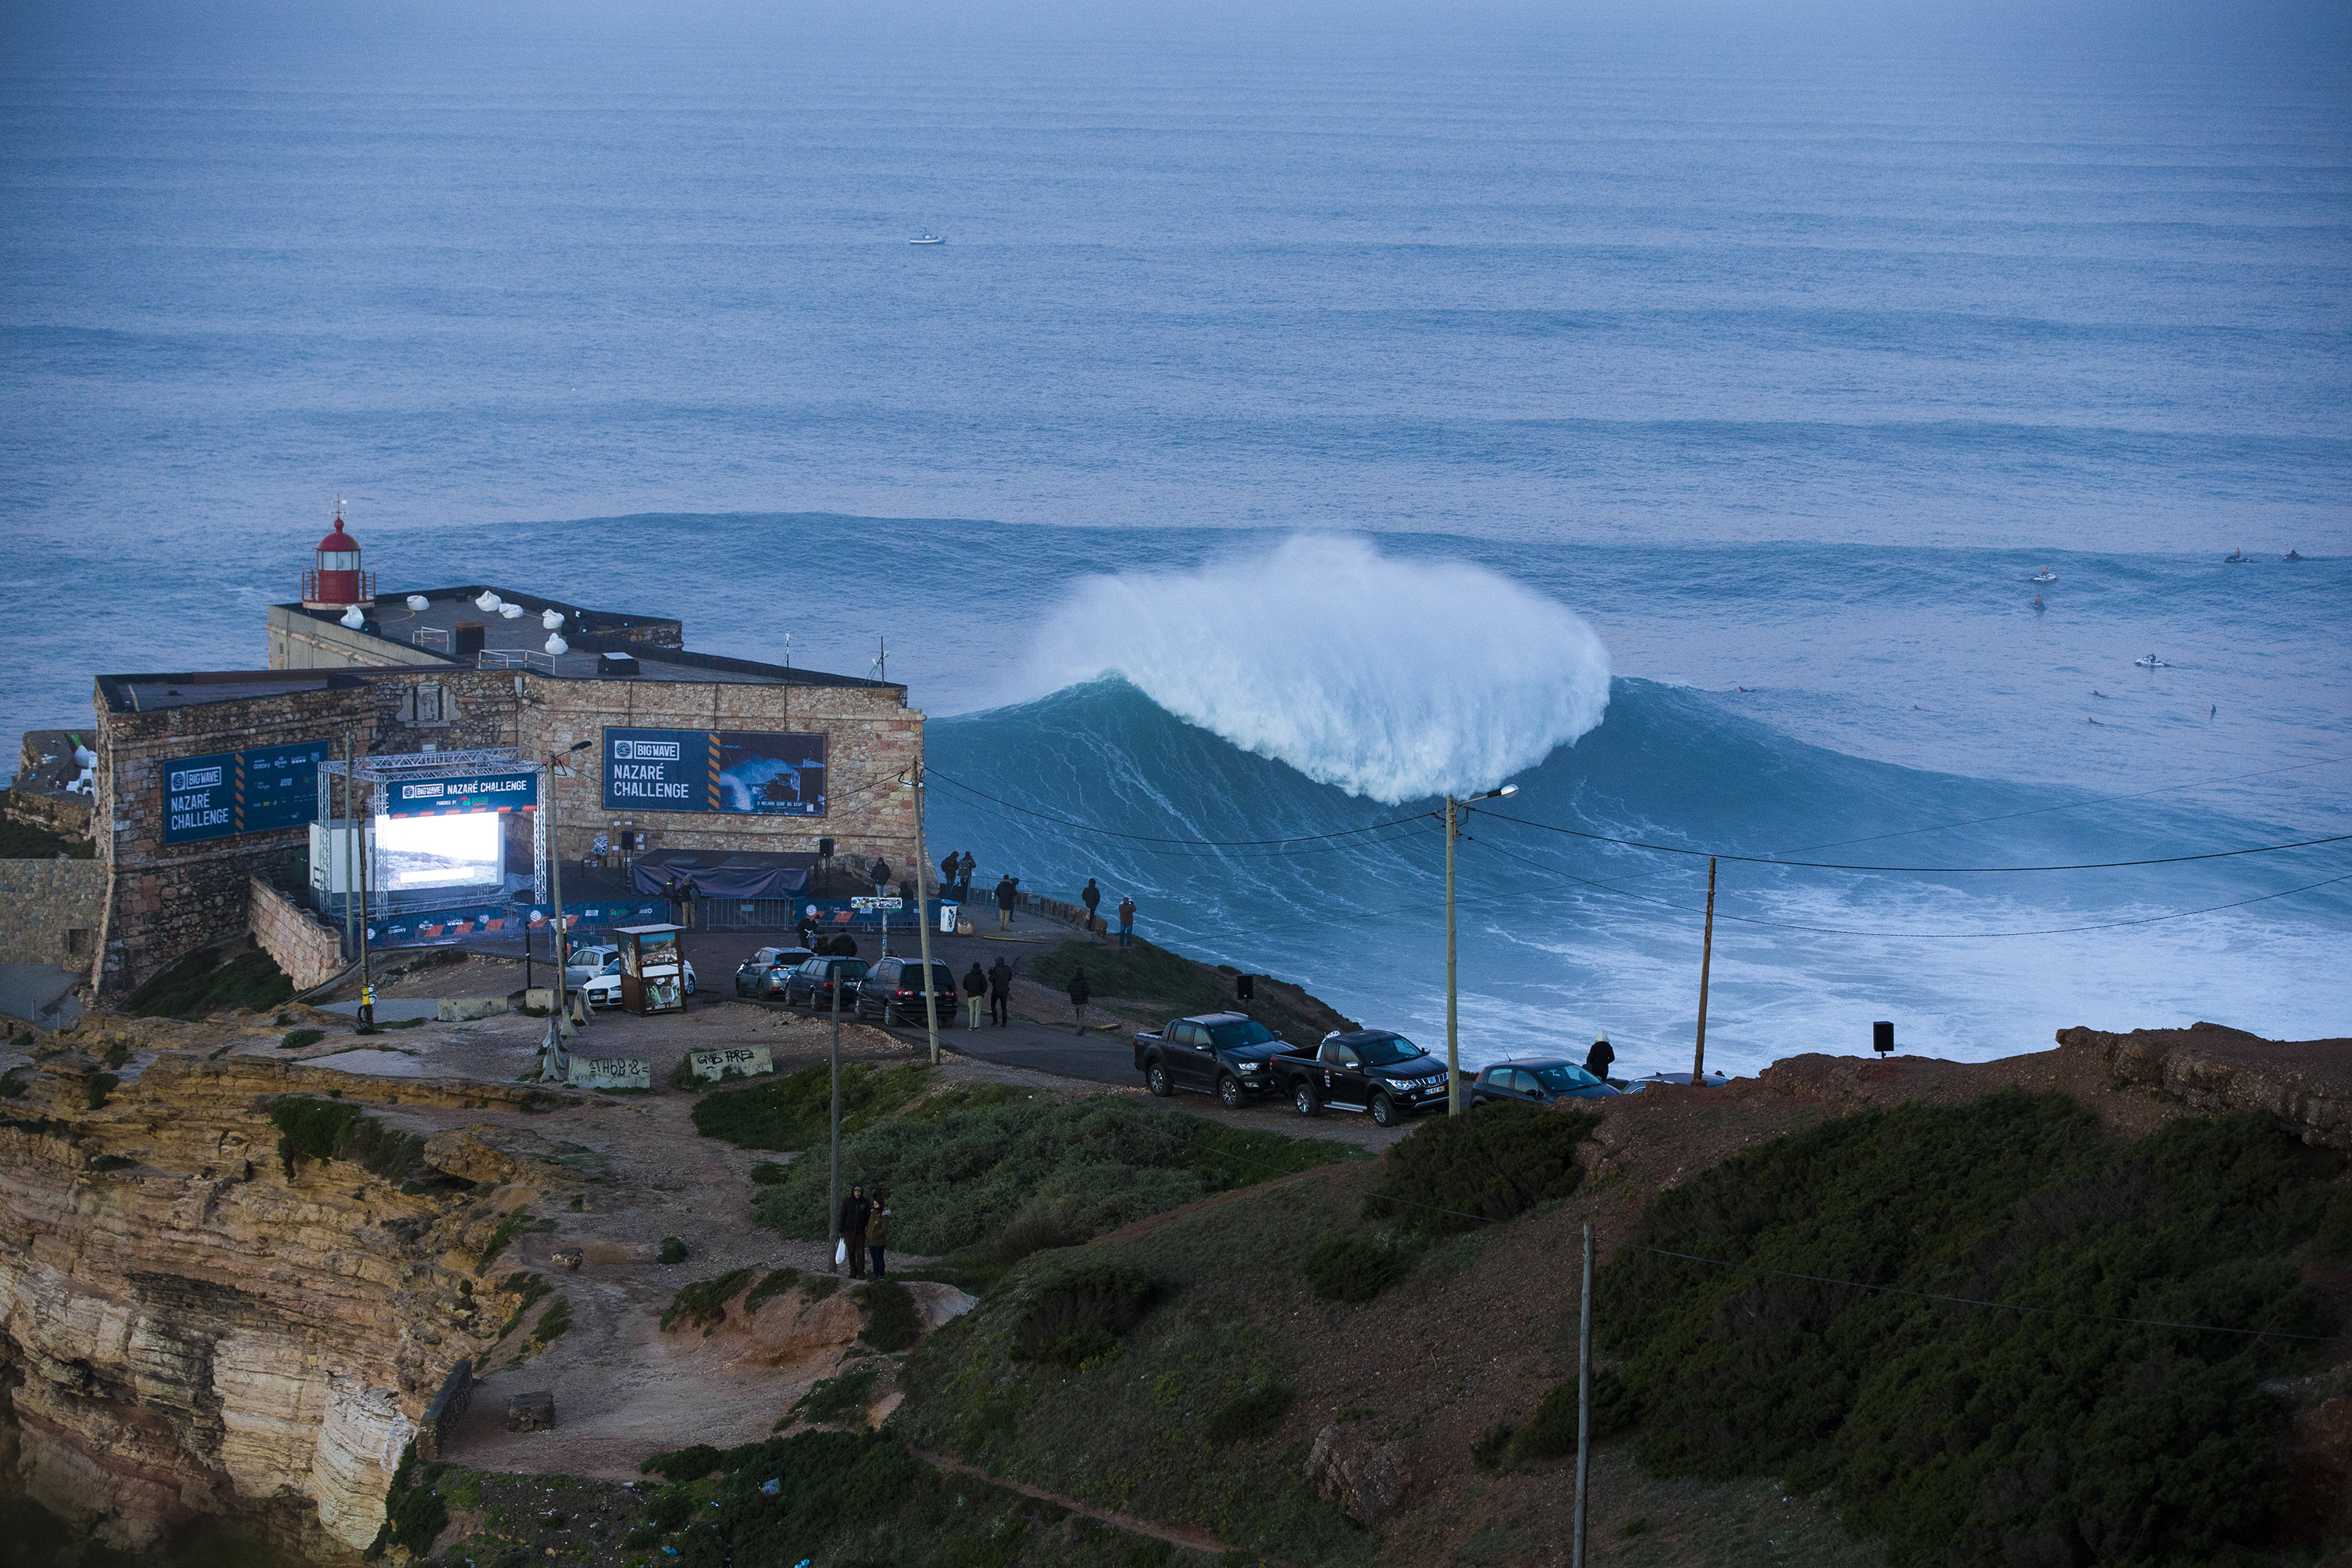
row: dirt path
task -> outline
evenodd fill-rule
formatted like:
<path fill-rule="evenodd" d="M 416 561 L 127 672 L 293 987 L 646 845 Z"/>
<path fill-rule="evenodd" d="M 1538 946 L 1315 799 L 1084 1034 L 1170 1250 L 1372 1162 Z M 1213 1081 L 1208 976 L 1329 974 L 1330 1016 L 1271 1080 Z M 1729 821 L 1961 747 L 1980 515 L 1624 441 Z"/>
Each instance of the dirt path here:
<path fill-rule="evenodd" d="M 1189 1527 L 1169 1525 L 1089 1505 L 1069 1497 L 995 1476 L 961 1461 L 909 1446 L 908 1452 L 937 1469 L 961 1474 L 1040 1501 L 1047 1502 L 1126 1532 L 1155 1538 L 1183 1549 L 1221 1554 L 1237 1550 L 1210 1531 Z M 1256 1563 L 1280 1568 L 1297 1568 L 1286 1560 L 1267 1553 L 1255 1553 Z"/>

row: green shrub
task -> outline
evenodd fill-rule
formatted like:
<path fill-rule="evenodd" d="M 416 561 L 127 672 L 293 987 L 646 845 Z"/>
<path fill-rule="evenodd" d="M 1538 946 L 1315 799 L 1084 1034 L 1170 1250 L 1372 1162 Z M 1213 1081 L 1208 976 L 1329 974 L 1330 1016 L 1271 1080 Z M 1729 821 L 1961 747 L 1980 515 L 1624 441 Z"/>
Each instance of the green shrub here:
<path fill-rule="evenodd" d="M 659 1320 L 659 1329 L 667 1332 L 680 1319 L 693 1326 L 703 1328 L 706 1335 L 726 1318 L 725 1303 L 749 1281 L 754 1270 L 745 1268 L 730 1271 L 716 1278 L 681 1287 Z"/>
<path fill-rule="evenodd" d="M 2319 1257 L 2341 1259 L 2352 1259 L 2352 1181 L 2347 1181 L 2341 1186 L 2326 1212 L 2313 1241 L 2313 1249 Z"/>
<path fill-rule="evenodd" d="M 534 1351 L 541 1350 L 566 1332 L 572 1324 L 572 1314 L 568 1298 L 559 1295 L 541 1315 L 533 1329 L 530 1342 L 530 1348 Z"/>
<path fill-rule="evenodd" d="M 910 1292 L 899 1282 L 887 1279 L 872 1280 L 856 1291 L 867 1318 L 860 1337 L 874 1349 L 889 1354 L 910 1348 L 921 1335 L 921 1314 Z"/>
<path fill-rule="evenodd" d="M 1108 1352 L 1150 1308 L 1160 1289 L 1158 1282 L 1139 1271 L 1120 1265 L 1100 1264 L 1064 1271 L 1034 1285 L 1033 1305 L 1014 1331 L 1011 1353 L 1014 1361 L 1075 1365 Z"/>
<path fill-rule="evenodd" d="M 552 1287 L 539 1276 L 526 1271 L 518 1271 L 507 1277 L 499 1285 L 502 1291 L 519 1294 L 521 1299 L 495 1338 L 502 1340 L 518 1327 L 531 1308 L 551 1292 Z"/>
<path fill-rule="evenodd" d="M 417 1462 L 413 1441 L 404 1448 L 386 1500 L 385 1519 L 377 1539 L 377 1549 L 394 1544 L 406 1549 L 413 1556 L 423 1557 L 448 1522 L 448 1512 L 435 1486 L 447 1466 Z"/>
<path fill-rule="evenodd" d="M 677 1558 L 655 1557 L 700 1568 L 727 1563 L 790 1564 L 808 1559 L 818 1543 L 871 1530 L 902 1511 L 928 1483 L 929 1471 L 897 1441 L 869 1433 L 814 1429 L 722 1451 L 702 1446 L 647 1460 L 646 1471 L 696 1485 L 658 1497 L 640 1518 L 665 1533 L 685 1529 Z M 764 1496 L 760 1488 L 771 1479 L 779 1484 L 776 1496 Z"/>
<path fill-rule="evenodd" d="M 1387 1152 L 1382 1182 L 1362 1206 L 1365 1219 L 1385 1219 L 1428 1236 L 1453 1234 L 1517 1216 L 1540 1204 L 1572 1194 L 1581 1178 L 1573 1150 L 1599 1123 L 1598 1116 L 1514 1102 L 1485 1105 L 1468 1116 L 1432 1118 Z"/>
<path fill-rule="evenodd" d="M 556 1227 L 555 1221 L 536 1219 L 530 1215 L 527 1207 L 520 1206 L 503 1217 L 486 1244 L 476 1268 L 478 1275 L 499 1256 L 516 1235 L 552 1232 Z"/>
<path fill-rule="evenodd" d="M 675 1486 L 683 1486 L 709 1476 L 720 1468 L 721 1452 L 709 1445 L 698 1444 L 680 1450 L 656 1453 L 642 1462 L 640 1468 L 642 1474 L 658 1475 Z M 675 1530 L 677 1523 L 668 1523 L 663 1528 Z M 684 1522 L 682 1510 L 677 1522 Z"/>
<path fill-rule="evenodd" d="M 707 1095 L 694 1107 L 693 1120 L 698 1131 L 748 1149 L 793 1151 L 826 1146 L 830 1138 L 831 1071 L 825 1064 L 741 1089 Z M 900 1108 L 926 1088 L 931 1069 L 920 1063 L 881 1068 L 866 1063 L 850 1063 L 840 1069 L 845 1137 Z"/>
<path fill-rule="evenodd" d="M 1414 1259 L 1409 1247 L 1391 1235 L 1356 1231 L 1331 1237 L 1318 1245 L 1305 1260 L 1303 1272 L 1317 1296 L 1357 1305 L 1370 1300 L 1410 1273 Z"/>
<path fill-rule="evenodd" d="M 278 1048 L 289 1050 L 299 1049 L 317 1043 L 326 1037 L 324 1030 L 313 1027 L 289 1029 L 281 1038 Z"/>
<path fill-rule="evenodd" d="M 1510 1444 L 1510 1458 L 1515 1462 L 1562 1458 L 1576 1452 L 1579 1423 L 1579 1382 L 1572 1378 L 1555 1386 L 1542 1399 L 1525 1427 L 1519 1429 Z M 1612 1369 L 1598 1369 L 1594 1374 L 1591 1417 L 1591 1437 L 1596 1442 L 1613 1436 L 1633 1426 L 1637 1413 L 1624 1379 Z"/>
<path fill-rule="evenodd" d="M 824 1274 L 814 1274 L 803 1277 L 800 1282 L 800 1289 L 805 1300 L 811 1303 L 826 1299 L 837 1290 L 842 1282 L 838 1276 Z"/>
<path fill-rule="evenodd" d="M 791 1412 L 814 1424 L 834 1423 L 863 1413 L 878 1375 L 871 1367 L 856 1369 L 819 1382 L 791 1407 Z"/>
<path fill-rule="evenodd" d="M 110 1070 L 121 1068 L 127 1062 L 131 1053 L 131 1048 L 128 1041 L 117 1040 L 109 1047 L 101 1060 L 101 1065 Z"/>
<path fill-rule="evenodd" d="M 2309 1347 L 2279 1338 L 2149 1327 L 2123 1318 L 2321 1335 L 2334 1325 L 2302 1282 L 2298 1257 L 2334 1194 L 2335 1161 L 2294 1142 L 2260 1115 L 2183 1119 L 2128 1145 L 2105 1143 L 2092 1114 L 2063 1096 L 2007 1091 L 1963 1107 L 1908 1106 L 1832 1120 L 1773 1141 L 1658 1196 L 1599 1280 L 1603 1340 L 1630 1357 L 1624 1378 L 1642 1412 L 1635 1457 L 1654 1472 L 1712 1479 L 1771 1474 L 1799 1491 L 1824 1488 L 1852 1534 L 1880 1537 L 1895 1568 L 2048 1561 L 2061 1541 L 2077 1561 L 2214 1562 L 2266 1540 L 2287 1498 L 2275 1457 L 2276 1408 L 2260 1384 L 2308 1362 Z M 2082 1316 L 2011 1313 L 1821 1282 L 1845 1279 L 1974 1300 L 2015 1301 Z M 1728 1260 L 1728 1268 L 1690 1263 L 1643 1247 Z"/>
<path fill-rule="evenodd" d="M 788 1267 L 769 1272 L 745 1297 L 744 1309 L 747 1315 L 755 1313 L 760 1305 L 767 1300 L 790 1289 L 801 1280 L 798 1269 Z"/>
<path fill-rule="evenodd" d="M 1291 1403 L 1292 1390 L 1271 1384 L 1234 1397 L 1211 1415 L 1203 1430 L 1209 1440 L 1224 1446 L 1241 1446 L 1257 1443 L 1273 1435 Z"/>
<path fill-rule="evenodd" d="M 350 1130 L 363 1115 L 359 1107 L 339 1101 L 289 1096 L 271 1100 L 268 1115 L 278 1131 L 278 1152 L 288 1180 L 292 1180 L 299 1163 L 305 1161 L 325 1161 L 336 1158 Z"/>
<path fill-rule="evenodd" d="M 788 1169 L 786 1164 L 772 1161 L 761 1161 L 754 1163 L 749 1173 L 751 1181 L 756 1185 L 763 1186 L 773 1185 L 783 1180 Z"/>
<path fill-rule="evenodd" d="M 1514 1428 L 1507 1423 L 1497 1423 L 1485 1429 L 1472 1445 L 1471 1455 L 1475 1466 L 1481 1470 L 1493 1471 L 1500 1469 L 1507 1461 L 1514 1435 Z"/>
<path fill-rule="evenodd" d="M 121 1080 L 117 1075 L 107 1072 L 100 1072 L 92 1076 L 86 1083 L 87 1108 L 91 1110 L 102 1110 L 113 1089 L 119 1086 Z"/>
<path fill-rule="evenodd" d="M 29 1092 L 31 1067 L 20 1064 L 0 1074 L 0 1100 L 22 1100 Z"/>
<path fill-rule="evenodd" d="M 662 1238 L 657 1247 L 656 1262 L 664 1266 L 673 1266 L 684 1262 L 688 1255 L 688 1249 L 682 1238 L 673 1236 Z"/>
<path fill-rule="evenodd" d="M 256 950 L 220 965 L 212 951 L 191 954 L 138 989 L 128 1000 L 125 1009 L 135 1016 L 201 1017 L 216 1011 L 236 1008 L 257 1012 L 269 1012 L 292 999 L 292 984 L 268 952 Z"/>

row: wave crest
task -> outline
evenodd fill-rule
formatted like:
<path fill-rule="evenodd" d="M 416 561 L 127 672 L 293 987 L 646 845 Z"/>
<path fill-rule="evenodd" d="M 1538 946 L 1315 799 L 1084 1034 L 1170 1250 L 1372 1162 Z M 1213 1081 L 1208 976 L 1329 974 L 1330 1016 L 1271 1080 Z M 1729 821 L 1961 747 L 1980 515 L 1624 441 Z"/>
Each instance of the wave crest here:
<path fill-rule="evenodd" d="M 1299 535 L 1266 552 L 1179 574 L 1129 573 L 1083 580 L 1040 629 L 1029 650 L 1026 673 L 1034 695 L 1102 676 L 1121 675 L 1163 709 L 1248 751 L 1285 763 L 1311 779 L 1388 804 L 1490 787 L 1598 725 L 1609 696 L 1609 655 L 1590 626 L 1564 606 L 1496 573 L 1468 563 L 1393 559 L 1354 539 Z"/>

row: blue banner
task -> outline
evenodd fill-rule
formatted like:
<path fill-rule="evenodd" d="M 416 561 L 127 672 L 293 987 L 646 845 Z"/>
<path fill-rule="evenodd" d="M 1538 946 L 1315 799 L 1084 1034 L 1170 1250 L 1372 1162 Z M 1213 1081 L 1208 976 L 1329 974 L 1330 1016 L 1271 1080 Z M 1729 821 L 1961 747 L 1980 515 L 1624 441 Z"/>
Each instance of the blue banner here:
<path fill-rule="evenodd" d="M 165 763 L 166 811 L 163 843 L 171 845 L 303 826 L 316 816 L 317 764 L 329 757 L 329 742 L 321 741 L 178 759 Z"/>
<path fill-rule="evenodd" d="M 548 955 L 552 905 L 472 903 L 430 909 L 377 913 L 369 918 L 368 937 L 372 947 L 385 948 L 446 944 L 465 939 L 530 932 L 543 957 Z M 667 904 L 602 900 L 587 905 L 566 905 L 564 925 L 573 942 L 614 926 L 656 923 L 668 920 Z"/>
<path fill-rule="evenodd" d="M 620 812 L 658 811 L 822 817 L 826 812 L 827 742 L 824 734 L 607 728 L 604 731 L 604 804 L 606 810 Z"/>
<path fill-rule="evenodd" d="M 385 788 L 383 816 L 399 817 L 534 810 L 538 803 L 538 774 L 533 771 L 513 771 L 459 776 L 394 781 Z"/>

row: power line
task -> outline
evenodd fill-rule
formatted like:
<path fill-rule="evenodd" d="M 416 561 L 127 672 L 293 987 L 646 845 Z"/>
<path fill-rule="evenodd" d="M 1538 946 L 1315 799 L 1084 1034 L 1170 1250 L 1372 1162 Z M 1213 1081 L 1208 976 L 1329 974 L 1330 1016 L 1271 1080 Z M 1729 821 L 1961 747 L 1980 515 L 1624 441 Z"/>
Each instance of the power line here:
<path fill-rule="evenodd" d="M 2027 873 L 2122 868 L 2174 864 L 2270 853 L 2352 840 L 2352 835 L 2339 835 L 2252 847 L 2112 862 L 1995 867 L 1888 866 L 1793 861 L 1761 856 L 1744 856 L 1723 851 L 1670 846 L 1604 835 L 1504 816 L 1488 808 L 1467 808 L 1493 820 L 1588 840 L 1680 856 L 1797 868 L 1937 875 Z"/>

